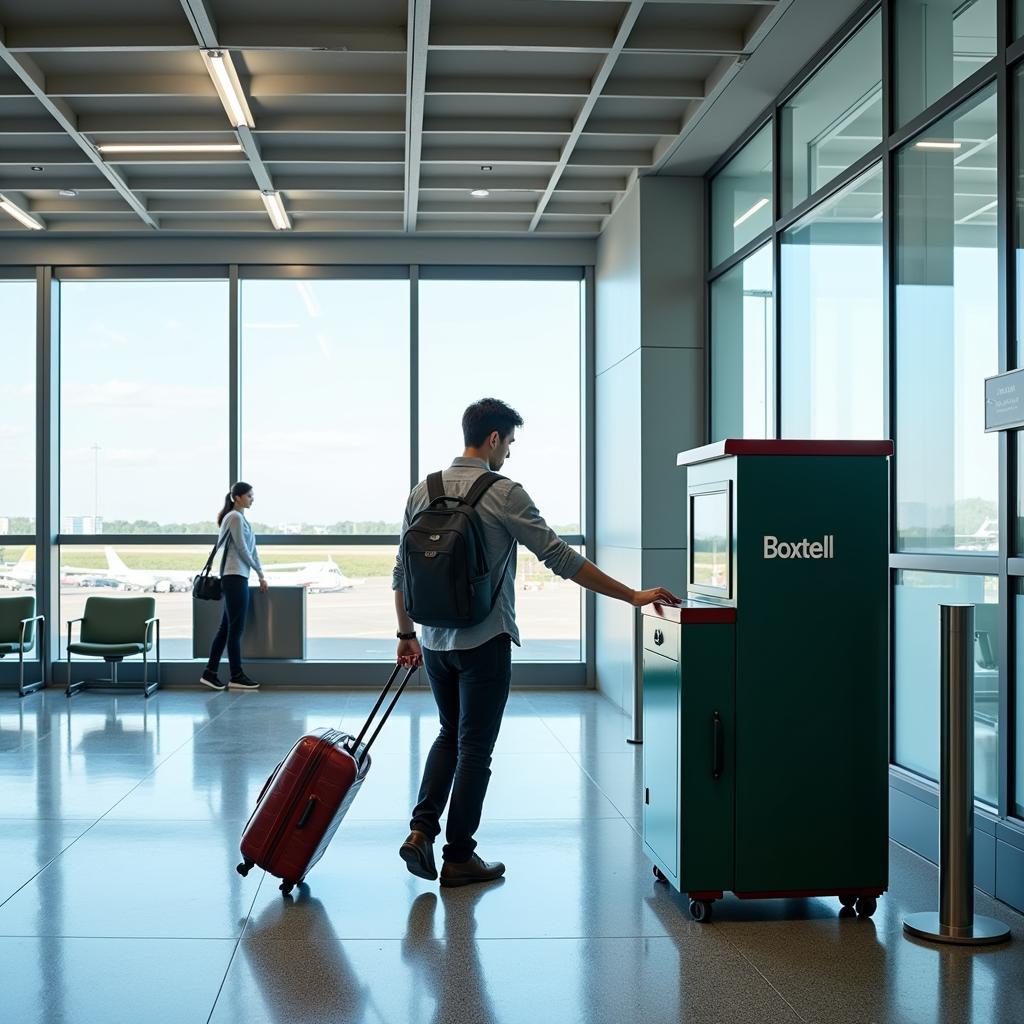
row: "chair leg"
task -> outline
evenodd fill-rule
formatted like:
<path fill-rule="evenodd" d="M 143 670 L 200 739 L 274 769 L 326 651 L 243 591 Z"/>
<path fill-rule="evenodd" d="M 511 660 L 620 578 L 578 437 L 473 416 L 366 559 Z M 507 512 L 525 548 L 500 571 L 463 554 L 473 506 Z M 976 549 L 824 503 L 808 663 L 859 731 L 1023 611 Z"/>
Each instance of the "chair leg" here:
<path fill-rule="evenodd" d="M 42 651 L 40 650 L 41 677 L 38 681 L 30 683 L 26 685 L 24 677 L 25 673 L 24 666 L 24 649 L 19 650 L 19 685 L 18 689 L 19 697 L 24 697 L 42 688 L 44 684 L 42 662 Z"/>
<path fill-rule="evenodd" d="M 69 635 L 67 655 L 67 683 L 65 693 L 66 697 L 69 698 L 82 689 L 84 684 L 80 682 L 75 685 L 72 681 L 72 658 L 70 648 L 70 630 Z"/>
<path fill-rule="evenodd" d="M 149 698 L 156 690 L 158 683 L 149 684 L 148 679 L 148 669 L 149 665 L 148 654 L 144 648 L 143 655 L 144 672 L 143 675 L 143 693 L 145 698 Z"/>

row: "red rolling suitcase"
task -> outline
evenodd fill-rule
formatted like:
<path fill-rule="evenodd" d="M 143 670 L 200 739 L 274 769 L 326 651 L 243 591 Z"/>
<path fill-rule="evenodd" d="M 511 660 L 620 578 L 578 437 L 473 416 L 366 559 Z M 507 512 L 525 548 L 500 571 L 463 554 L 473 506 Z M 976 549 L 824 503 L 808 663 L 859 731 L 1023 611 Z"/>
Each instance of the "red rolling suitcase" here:
<path fill-rule="evenodd" d="M 338 730 L 320 729 L 301 737 L 267 780 L 242 836 L 241 849 L 243 861 L 236 869 L 244 877 L 255 865 L 282 879 L 280 890 L 287 896 L 322 856 L 357 794 L 371 766 L 368 752 L 416 669 L 410 667 L 365 745 L 362 741 L 402 668 L 397 664 L 358 735 L 354 738 Z"/>

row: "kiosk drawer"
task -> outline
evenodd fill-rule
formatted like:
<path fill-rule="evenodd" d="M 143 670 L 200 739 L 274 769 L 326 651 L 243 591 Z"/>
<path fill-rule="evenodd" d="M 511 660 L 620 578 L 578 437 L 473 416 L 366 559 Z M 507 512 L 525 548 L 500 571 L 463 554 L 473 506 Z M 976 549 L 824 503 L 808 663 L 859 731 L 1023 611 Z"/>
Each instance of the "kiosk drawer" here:
<path fill-rule="evenodd" d="M 643 615 L 643 645 L 644 649 L 675 661 L 679 659 L 679 633 L 680 627 L 678 623 L 648 615 Z"/>

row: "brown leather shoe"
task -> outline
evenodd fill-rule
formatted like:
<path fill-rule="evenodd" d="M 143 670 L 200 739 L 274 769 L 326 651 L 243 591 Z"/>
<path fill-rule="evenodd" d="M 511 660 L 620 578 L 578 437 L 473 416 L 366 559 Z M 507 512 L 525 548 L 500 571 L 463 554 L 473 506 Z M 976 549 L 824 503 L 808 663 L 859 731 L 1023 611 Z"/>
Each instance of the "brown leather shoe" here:
<path fill-rule="evenodd" d="M 500 862 L 484 862 L 478 854 L 473 854 L 468 861 L 461 863 L 445 861 L 442 867 L 440 878 L 441 886 L 448 887 L 463 886 L 478 883 L 494 881 L 505 874 L 505 865 Z"/>
<path fill-rule="evenodd" d="M 401 846 L 399 851 L 400 857 L 404 860 L 409 871 L 418 877 L 431 881 L 438 878 L 438 873 L 435 865 L 432 842 L 426 834 L 417 830 L 413 830 Z"/>

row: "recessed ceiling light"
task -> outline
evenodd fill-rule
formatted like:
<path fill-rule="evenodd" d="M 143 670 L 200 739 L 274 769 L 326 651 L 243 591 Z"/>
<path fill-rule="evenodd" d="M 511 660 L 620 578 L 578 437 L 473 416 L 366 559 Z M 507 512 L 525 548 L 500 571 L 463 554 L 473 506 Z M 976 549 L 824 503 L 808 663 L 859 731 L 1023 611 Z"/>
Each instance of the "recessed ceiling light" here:
<path fill-rule="evenodd" d="M 916 148 L 925 149 L 948 150 L 958 150 L 962 147 L 962 143 L 953 141 L 922 141 L 916 143 Z"/>
<path fill-rule="evenodd" d="M 31 170 L 35 172 L 40 172 L 44 170 L 43 166 L 37 165 L 32 165 Z"/>
<path fill-rule="evenodd" d="M 493 165 L 481 165 L 481 171 L 486 172 L 493 171 Z"/>
<path fill-rule="evenodd" d="M 96 147 L 99 152 L 106 154 L 175 154 L 230 153 L 242 151 L 242 146 L 238 143 L 127 143 L 123 144 L 101 144 Z"/>
<path fill-rule="evenodd" d="M 484 198 L 489 196 L 490 194 L 489 190 L 482 188 L 478 188 L 471 191 L 470 195 L 474 197 L 480 198 Z"/>
<path fill-rule="evenodd" d="M 63 188 L 59 190 L 59 196 L 66 198 L 77 198 L 78 194 L 77 190 L 70 188 Z"/>

